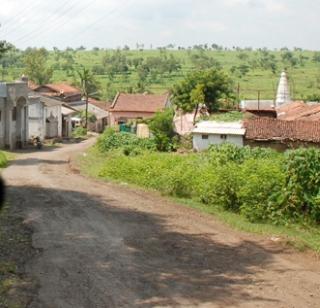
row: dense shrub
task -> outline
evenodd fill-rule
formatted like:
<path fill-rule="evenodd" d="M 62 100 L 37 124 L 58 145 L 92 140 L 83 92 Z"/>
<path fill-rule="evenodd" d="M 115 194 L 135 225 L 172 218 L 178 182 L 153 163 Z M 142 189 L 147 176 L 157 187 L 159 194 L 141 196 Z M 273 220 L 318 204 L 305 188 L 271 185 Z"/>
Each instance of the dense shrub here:
<path fill-rule="evenodd" d="M 150 150 L 155 150 L 156 146 L 153 139 L 146 139 L 138 138 L 135 134 L 121 132 L 117 132 L 113 129 L 110 128 L 105 130 L 105 131 L 99 138 L 97 144 L 98 149 L 102 152 L 107 152 L 114 149 L 123 148 L 124 155 L 129 155 L 133 153 L 137 154 L 141 149 Z"/>
<path fill-rule="evenodd" d="M 173 138 L 175 134 L 173 124 L 174 113 L 172 109 L 167 109 L 162 112 L 157 112 L 153 118 L 148 122 L 151 133 L 152 132 L 158 151 L 168 152 L 173 150 L 175 147 Z"/>
<path fill-rule="evenodd" d="M 83 127 L 79 126 L 80 127 L 77 127 L 73 130 L 72 135 L 74 138 L 78 138 L 83 137 L 87 135 L 87 129 Z"/>
<path fill-rule="evenodd" d="M 0 151 L 0 168 L 2 168 L 6 167 L 7 163 L 8 163 L 6 155 L 4 153 Z"/>
<path fill-rule="evenodd" d="M 267 149 L 243 147 L 239 148 L 229 144 L 218 146 L 212 146 L 209 151 L 202 153 L 191 153 L 183 155 L 172 153 L 165 153 L 141 151 L 137 157 L 130 157 L 123 155 L 123 151 L 110 151 L 108 157 L 108 161 L 100 172 L 100 176 L 127 182 L 148 188 L 156 189 L 164 194 L 181 197 L 194 198 L 209 206 L 217 206 L 241 214 L 251 221 L 271 221 L 275 223 L 287 223 L 291 221 L 305 221 L 315 223 L 320 223 L 320 151 L 315 149 L 302 149 L 283 154 Z M 109 145 L 105 148 L 112 149 L 120 146 Z"/>
<path fill-rule="evenodd" d="M 285 165 L 285 184 L 279 196 L 278 204 L 281 206 L 283 215 L 289 216 L 294 219 L 303 218 L 307 218 L 317 223 L 320 223 L 320 151 L 317 149 L 312 148 L 308 149 L 302 149 L 291 151 L 286 154 Z"/>

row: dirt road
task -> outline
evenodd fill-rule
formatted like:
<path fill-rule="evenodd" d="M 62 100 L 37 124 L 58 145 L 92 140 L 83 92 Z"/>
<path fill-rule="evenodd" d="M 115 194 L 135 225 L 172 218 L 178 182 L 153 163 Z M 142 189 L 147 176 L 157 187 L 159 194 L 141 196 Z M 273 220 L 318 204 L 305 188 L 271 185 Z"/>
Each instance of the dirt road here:
<path fill-rule="evenodd" d="M 310 256 L 283 250 L 280 246 L 273 243 L 268 239 L 230 230 L 212 217 L 175 204 L 155 194 L 91 180 L 71 171 L 69 164 L 69 156 L 82 151 L 93 141 L 88 141 L 81 144 L 66 145 L 61 148 L 38 152 L 21 154 L 4 173 L 9 189 L 9 199 L 13 206 L 23 209 L 24 221 L 33 228 L 33 246 L 40 251 L 26 266 L 27 275 L 37 281 L 38 288 L 29 307 L 53 308 L 130 307 L 320 307 L 320 263 Z"/>

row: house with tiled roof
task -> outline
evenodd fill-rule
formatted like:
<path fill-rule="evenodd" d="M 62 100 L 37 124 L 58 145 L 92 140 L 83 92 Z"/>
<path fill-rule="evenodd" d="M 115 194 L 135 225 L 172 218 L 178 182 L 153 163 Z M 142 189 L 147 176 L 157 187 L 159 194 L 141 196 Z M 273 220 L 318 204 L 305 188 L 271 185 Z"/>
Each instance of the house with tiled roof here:
<path fill-rule="evenodd" d="M 288 104 L 282 105 L 281 107 L 277 108 L 277 118 L 281 120 L 290 121 L 300 120 L 309 121 L 320 121 L 320 104 L 307 104 L 302 101 L 295 101 L 297 102 L 292 102 Z"/>
<path fill-rule="evenodd" d="M 118 93 L 115 98 L 109 110 L 110 116 L 110 126 L 126 123 L 131 120 L 145 119 L 153 117 L 156 112 L 161 111 L 170 106 L 169 94 L 156 95 L 154 94 L 132 94 Z"/>
<path fill-rule="evenodd" d="M 244 121 L 243 126 L 246 131 L 245 135 L 246 143 L 250 145 L 266 146 L 273 147 L 280 149 L 294 148 L 302 145 L 305 146 L 320 146 L 320 121 L 290 120 L 292 121 L 267 118 L 257 118 L 255 119 L 251 119 Z"/>
<path fill-rule="evenodd" d="M 33 89 L 33 91 L 38 93 L 42 95 L 58 98 L 62 101 L 65 102 L 70 102 L 74 101 L 81 100 L 81 91 L 77 88 L 68 84 L 64 83 L 55 83 L 53 84 L 49 84 L 41 85 Z"/>

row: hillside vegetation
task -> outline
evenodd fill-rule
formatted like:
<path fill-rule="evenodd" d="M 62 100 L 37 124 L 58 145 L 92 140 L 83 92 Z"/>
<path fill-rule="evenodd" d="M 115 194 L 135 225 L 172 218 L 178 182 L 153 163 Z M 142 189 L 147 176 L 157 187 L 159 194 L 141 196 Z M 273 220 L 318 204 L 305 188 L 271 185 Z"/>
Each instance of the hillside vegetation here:
<path fill-rule="evenodd" d="M 149 91 L 155 93 L 160 93 L 172 88 L 173 84 L 182 79 L 189 72 L 193 70 L 201 70 L 214 67 L 220 67 L 230 75 L 234 82 L 234 92 L 241 99 L 257 99 L 259 90 L 261 99 L 274 99 L 280 73 L 283 69 L 287 70 L 290 80 L 292 95 L 295 99 L 301 99 L 320 100 L 320 52 L 308 51 L 297 49 L 290 51 L 286 48 L 279 51 L 270 51 L 266 49 L 256 50 L 241 50 L 207 49 L 200 47 L 191 49 L 171 50 L 172 49 L 138 50 L 121 49 L 117 50 L 102 50 L 98 48 L 88 51 L 83 48 L 76 50 L 70 48 L 63 51 L 56 48 L 52 51 L 43 53 L 42 57 L 46 58 L 47 74 L 51 77 L 50 81 L 56 82 L 65 81 L 74 82 L 74 71 L 82 65 L 92 69 L 100 86 L 99 98 L 111 100 L 117 91 L 136 92 Z M 25 51 L 11 50 L 0 62 L 3 66 L 2 73 L 2 79 L 13 79 L 18 78 L 30 63 L 30 56 L 27 62 L 25 56 L 33 50 L 29 49 Z"/>

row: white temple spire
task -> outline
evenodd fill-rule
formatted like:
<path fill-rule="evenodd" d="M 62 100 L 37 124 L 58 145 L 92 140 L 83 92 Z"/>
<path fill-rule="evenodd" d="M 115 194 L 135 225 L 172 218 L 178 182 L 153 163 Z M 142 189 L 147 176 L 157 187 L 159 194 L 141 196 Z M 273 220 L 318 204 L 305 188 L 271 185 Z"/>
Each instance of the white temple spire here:
<path fill-rule="evenodd" d="M 283 71 L 281 75 L 278 87 L 276 99 L 276 107 L 278 107 L 289 102 L 291 102 L 291 100 L 287 75 L 285 71 Z"/>

